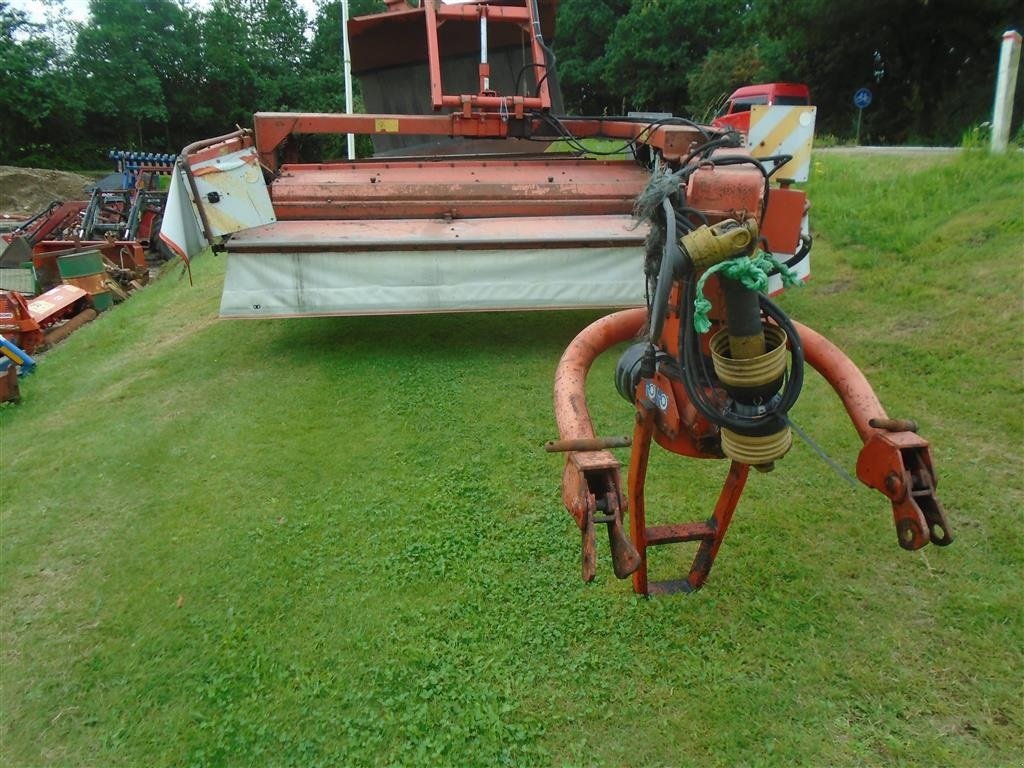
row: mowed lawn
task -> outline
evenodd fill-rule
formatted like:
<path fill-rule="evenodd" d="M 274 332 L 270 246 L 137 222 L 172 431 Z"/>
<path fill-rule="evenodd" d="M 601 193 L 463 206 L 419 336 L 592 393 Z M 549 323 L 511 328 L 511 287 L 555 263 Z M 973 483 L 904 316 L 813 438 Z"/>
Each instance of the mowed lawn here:
<path fill-rule="evenodd" d="M 0 689 L 0 763 L 9 766 L 495 765 L 708 766 L 1016 766 L 1022 761 L 1022 516 L 1024 332 L 1024 160 L 971 154 L 938 158 L 821 156 L 812 178 L 813 279 L 781 300 L 793 317 L 827 334 L 864 368 L 892 417 L 914 417 L 933 446 L 940 490 L 956 540 L 948 549 L 900 550 L 886 499 L 865 487 L 853 488 L 800 440 L 772 474 L 753 476 L 710 579 L 696 595 L 644 600 L 612 576 L 603 540 L 596 582 L 579 581 L 579 533 L 560 503 L 561 458 L 541 450 L 554 433 L 551 380 L 563 347 L 598 311 L 232 322 L 216 320 L 224 258 L 207 254 L 193 263 L 194 288 L 172 266 L 162 279 L 44 355 L 18 406 L 0 407 Z M 648 481 L 651 520 L 683 521 L 707 517 L 727 467 L 656 452 Z M 820 378 L 810 374 L 793 419 L 851 473 L 860 445 L 838 400 Z M 600 359 L 589 381 L 599 434 L 629 433 L 633 411 L 613 390 L 614 353 Z M 694 553 L 684 545 L 653 550 L 652 577 L 678 576 Z"/>

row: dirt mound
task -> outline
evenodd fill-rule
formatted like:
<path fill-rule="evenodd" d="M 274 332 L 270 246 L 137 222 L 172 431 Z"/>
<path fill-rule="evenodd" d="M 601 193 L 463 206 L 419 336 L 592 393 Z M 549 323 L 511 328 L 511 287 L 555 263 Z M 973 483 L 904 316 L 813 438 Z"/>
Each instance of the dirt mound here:
<path fill-rule="evenodd" d="M 74 173 L 54 170 L 0 166 L 0 213 L 23 213 L 32 214 L 44 208 L 54 200 L 77 200 L 86 199 L 85 188 L 93 184 L 96 179 Z"/>

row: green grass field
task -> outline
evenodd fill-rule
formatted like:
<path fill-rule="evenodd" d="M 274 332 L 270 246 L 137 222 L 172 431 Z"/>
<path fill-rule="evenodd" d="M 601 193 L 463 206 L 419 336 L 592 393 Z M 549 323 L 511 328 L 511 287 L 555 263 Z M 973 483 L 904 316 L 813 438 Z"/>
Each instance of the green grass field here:
<path fill-rule="evenodd" d="M 781 299 L 790 314 L 829 336 L 866 370 L 892 417 L 915 417 L 930 440 L 955 543 L 910 554 L 898 548 L 888 502 L 869 488 L 851 488 L 802 442 L 770 474 L 753 476 L 708 584 L 695 595 L 643 600 L 612 576 L 603 541 L 597 582 L 578 580 L 578 531 L 560 504 L 561 459 L 540 449 L 554 435 L 550 380 L 564 345 L 599 312 L 576 312 L 231 322 L 215 319 L 225 261 L 208 255 L 194 262 L 195 288 L 176 269 L 44 356 L 35 375 L 23 381 L 23 404 L 0 408 L 2 489 L 0 593 L 0 763 L 9 766 L 357 766 L 361 765 L 842 766 L 1017 766 L 1022 761 L 1022 572 L 1024 159 L 971 155 L 925 159 L 824 157 L 814 163 L 812 226 L 816 233 L 812 281 Z M 684 460 L 659 451 L 651 461 L 648 504 L 651 521 L 704 518 L 726 473 L 725 463 Z M 859 442 L 836 397 L 811 374 L 793 418 L 852 473 Z M 613 392 L 613 353 L 595 365 L 589 392 L 599 434 L 629 433 L 633 410 Z M 652 550 L 652 578 L 676 576 L 693 555 L 682 545 Z"/>

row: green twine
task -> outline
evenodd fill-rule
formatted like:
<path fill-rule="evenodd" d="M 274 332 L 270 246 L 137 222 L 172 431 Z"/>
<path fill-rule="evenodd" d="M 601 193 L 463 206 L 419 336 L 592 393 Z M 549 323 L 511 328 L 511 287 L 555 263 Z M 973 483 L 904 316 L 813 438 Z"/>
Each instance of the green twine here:
<path fill-rule="evenodd" d="M 711 302 L 704 296 L 703 289 L 705 283 L 711 275 L 721 272 L 725 277 L 740 281 L 746 288 L 763 293 L 767 290 L 769 282 L 769 273 L 773 270 L 779 271 L 784 286 L 791 287 L 800 284 L 795 272 L 770 254 L 761 251 L 750 257 L 739 257 L 721 262 L 706 270 L 697 282 L 693 322 L 694 329 L 699 333 L 705 333 L 710 329 L 711 325 L 708 315 L 712 307 Z"/>

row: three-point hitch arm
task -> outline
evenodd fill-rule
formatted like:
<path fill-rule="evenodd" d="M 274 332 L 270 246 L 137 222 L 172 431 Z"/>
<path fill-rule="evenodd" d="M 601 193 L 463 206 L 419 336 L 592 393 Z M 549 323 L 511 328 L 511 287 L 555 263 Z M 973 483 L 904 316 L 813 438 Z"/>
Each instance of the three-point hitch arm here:
<path fill-rule="evenodd" d="M 645 595 L 698 590 L 707 580 L 753 467 L 760 472 L 771 472 L 791 448 L 793 425 L 788 415 L 801 393 L 805 365 L 819 372 L 839 395 L 864 445 L 857 460 L 857 477 L 891 501 L 899 546 L 912 551 L 930 543 L 947 546 L 953 537 L 935 490 L 937 483 L 928 441 L 918 435 L 915 422 L 889 418 L 863 373 L 841 350 L 819 333 L 794 321 L 767 296 L 807 275 L 811 242 L 806 216 L 809 205 L 804 194 L 784 181 L 773 188 L 771 176 L 792 158 L 786 155 L 756 158 L 738 148 L 734 136 L 711 137 L 677 158 L 658 145 L 650 148 L 659 159 L 633 210 L 648 226 L 644 263 L 647 305 L 610 314 L 587 327 L 567 346 L 555 373 L 554 404 L 559 436 L 548 449 L 566 451 L 562 500 L 582 531 L 582 570 L 585 581 L 595 578 L 595 526 L 607 524 L 615 572 L 619 579 L 631 575 L 635 592 Z M 648 461 L 654 443 L 666 450 L 691 459 L 729 459 L 729 469 L 713 510 L 705 520 L 648 526 L 645 497 Z M 632 437 L 597 437 L 587 408 L 585 382 L 597 356 L 622 342 L 632 342 L 620 355 L 615 374 L 616 391 L 634 407 Z M 657 583 L 648 580 L 648 547 L 685 542 L 697 543 L 693 564 L 682 579 Z M 620 464 L 608 448 L 630 446 L 627 481 L 623 485 Z"/>

